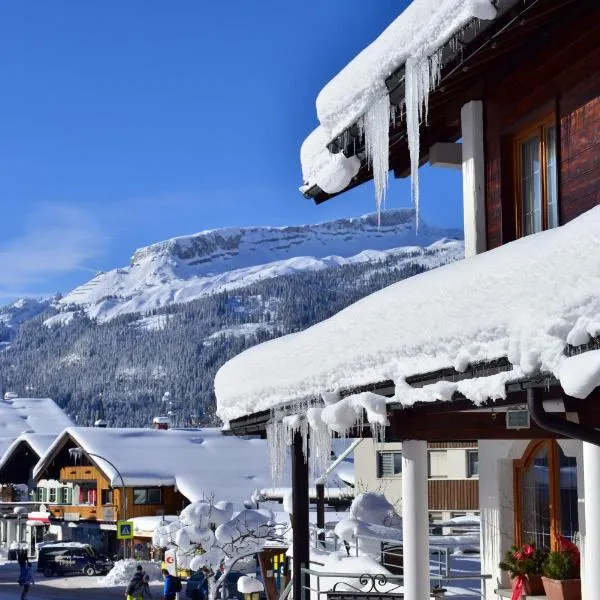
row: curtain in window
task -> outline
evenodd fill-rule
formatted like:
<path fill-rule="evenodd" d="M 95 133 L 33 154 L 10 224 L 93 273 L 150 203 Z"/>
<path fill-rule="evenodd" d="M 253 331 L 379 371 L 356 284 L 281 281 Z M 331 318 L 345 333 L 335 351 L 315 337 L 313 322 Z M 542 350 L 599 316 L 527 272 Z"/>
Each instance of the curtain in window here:
<path fill-rule="evenodd" d="M 542 194 L 540 159 L 540 148 L 541 144 L 539 136 L 534 136 L 521 145 L 521 196 L 523 220 L 522 219 L 523 234 L 527 235 L 541 231 L 543 227 Z"/>
<path fill-rule="evenodd" d="M 546 128 L 544 132 L 545 136 L 545 167 L 547 206 L 547 224 L 548 228 L 553 228 L 559 226 L 558 203 L 557 172 L 556 126 L 553 125 Z"/>
<path fill-rule="evenodd" d="M 550 480 L 548 447 L 545 443 L 537 451 L 527 468 L 523 469 L 521 476 L 521 521 L 522 543 L 528 543 L 534 542 L 538 547 L 551 547 L 550 498 Z"/>

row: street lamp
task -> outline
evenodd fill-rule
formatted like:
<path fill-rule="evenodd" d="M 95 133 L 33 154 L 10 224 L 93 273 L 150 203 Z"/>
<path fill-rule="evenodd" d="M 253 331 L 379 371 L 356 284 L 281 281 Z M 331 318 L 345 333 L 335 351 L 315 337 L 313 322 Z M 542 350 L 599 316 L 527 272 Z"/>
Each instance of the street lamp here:
<path fill-rule="evenodd" d="M 82 456 L 85 454 L 90 457 L 94 457 L 102 460 L 108 463 L 115 471 L 120 478 L 123 498 L 123 520 L 127 520 L 127 493 L 126 495 L 124 480 L 119 470 L 110 460 L 103 456 L 93 453 L 85 451 L 80 447 L 69 448 L 69 455 L 75 460 L 81 460 Z M 126 548 L 126 543 L 124 547 Z"/>

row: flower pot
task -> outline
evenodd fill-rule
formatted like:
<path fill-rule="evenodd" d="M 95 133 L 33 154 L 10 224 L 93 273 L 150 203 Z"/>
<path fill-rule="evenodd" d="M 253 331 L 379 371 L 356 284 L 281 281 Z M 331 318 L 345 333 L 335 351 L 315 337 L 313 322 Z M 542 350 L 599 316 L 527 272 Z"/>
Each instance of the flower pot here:
<path fill-rule="evenodd" d="M 541 575 L 535 574 L 529 574 L 523 576 L 523 586 L 521 594 L 524 595 L 542 595 L 544 592 L 544 588 Z M 513 591 L 519 580 L 519 577 L 514 577 L 516 578 L 511 579 L 511 583 Z"/>
<path fill-rule="evenodd" d="M 557 580 L 542 577 L 543 587 L 548 600 L 581 600 L 581 579 Z"/>

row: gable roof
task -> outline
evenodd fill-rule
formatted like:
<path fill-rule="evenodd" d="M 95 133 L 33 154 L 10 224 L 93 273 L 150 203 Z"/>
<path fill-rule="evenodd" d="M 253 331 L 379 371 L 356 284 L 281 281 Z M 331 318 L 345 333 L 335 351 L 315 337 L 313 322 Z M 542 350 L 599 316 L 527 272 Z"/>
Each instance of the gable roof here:
<path fill-rule="evenodd" d="M 21 443 L 27 444 L 38 457 L 38 459 L 44 454 L 56 439 L 57 435 L 53 433 L 48 434 L 32 433 L 24 433 L 15 439 L 8 447 L 4 453 L 0 458 L 0 470 L 1 470 Z"/>
<path fill-rule="evenodd" d="M 121 487 L 121 476 L 126 487 L 137 486 L 174 486 L 190 501 L 206 499 L 213 495 L 232 501 L 237 509 L 241 509 L 254 490 L 272 488 L 271 470 L 266 440 L 241 438 L 224 435 L 218 428 L 160 430 L 132 428 L 91 428 L 73 427 L 65 430 L 42 456 L 33 473 L 34 479 L 40 479 L 53 460 L 67 444 L 73 443 L 89 454 L 90 461 L 96 465 L 114 487 Z"/>
<path fill-rule="evenodd" d="M 15 440 L 23 433 L 52 434 L 56 435 L 66 428 L 72 426 L 73 422 L 51 398 L 16 398 L 7 400 L 0 400 L 0 456 L 2 456 Z"/>
<path fill-rule="evenodd" d="M 506 382 L 538 373 L 553 374 L 571 396 L 586 397 L 586 389 L 572 389 L 572 381 L 600 384 L 600 354 L 588 353 L 591 363 L 575 365 L 565 354 L 566 345 L 582 346 L 600 333 L 600 205 L 561 227 L 524 238 L 485 253 L 401 281 L 367 297 L 309 329 L 255 346 L 228 361 L 217 373 L 215 381 L 218 414 L 225 422 L 273 408 L 281 404 L 320 397 L 322 392 L 394 380 L 396 391 L 394 400 L 408 406 L 418 401 L 449 400 L 456 391 L 475 401 L 504 397 Z M 509 371 L 447 385 L 414 388 L 406 382 L 407 378 L 449 368 L 462 372 L 471 364 L 505 358 Z M 582 368 L 574 379 L 571 367 Z"/>

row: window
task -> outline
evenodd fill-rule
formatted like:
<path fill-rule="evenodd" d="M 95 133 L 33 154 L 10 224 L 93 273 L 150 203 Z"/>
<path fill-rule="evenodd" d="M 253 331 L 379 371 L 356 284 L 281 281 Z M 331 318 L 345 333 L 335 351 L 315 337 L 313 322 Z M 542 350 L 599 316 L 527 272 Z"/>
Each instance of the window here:
<path fill-rule="evenodd" d="M 478 451 L 474 450 L 468 450 L 467 453 L 467 476 L 469 478 L 478 476 Z"/>
<path fill-rule="evenodd" d="M 517 507 L 516 536 L 518 544 L 534 542 L 538 545 L 557 549 L 561 536 L 572 540 L 578 528 L 576 459 L 565 455 L 559 445 L 552 440 L 531 443 L 522 459 L 515 462 L 516 483 L 515 494 L 515 502 Z"/>
<path fill-rule="evenodd" d="M 57 489 L 55 488 L 49 488 L 48 502 L 51 504 L 56 504 L 57 500 Z"/>
<path fill-rule="evenodd" d="M 447 454 L 445 450 L 432 450 L 428 452 L 428 476 L 431 478 L 447 478 Z"/>
<path fill-rule="evenodd" d="M 517 222 L 518 236 L 523 236 L 559 226 L 557 171 L 557 144 L 556 125 L 553 119 L 548 119 L 529 129 L 515 140 L 516 193 L 517 207 Z"/>
<path fill-rule="evenodd" d="M 41 487 L 37 487 L 37 501 L 41 503 L 46 502 L 46 488 Z"/>
<path fill-rule="evenodd" d="M 111 489 L 103 489 L 102 492 L 102 505 L 111 505 L 115 502 L 113 502 L 114 496 L 114 491 Z"/>
<path fill-rule="evenodd" d="M 61 493 L 60 500 L 61 504 L 71 504 L 71 488 L 65 486 L 61 488 Z"/>
<path fill-rule="evenodd" d="M 377 451 L 377 478 L 392 477 L 401 475 L 402 471 L 402 453 L 394 451 Z"/>
<path fill-rule="evenodd" d="M 156 504 L 161 504 L 161 488 L 135 488 L 133 491 L 134 503 L 135 505 Z"/>

